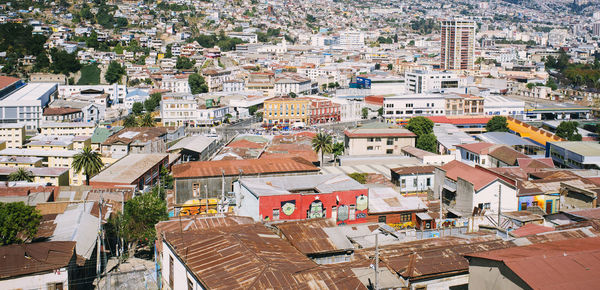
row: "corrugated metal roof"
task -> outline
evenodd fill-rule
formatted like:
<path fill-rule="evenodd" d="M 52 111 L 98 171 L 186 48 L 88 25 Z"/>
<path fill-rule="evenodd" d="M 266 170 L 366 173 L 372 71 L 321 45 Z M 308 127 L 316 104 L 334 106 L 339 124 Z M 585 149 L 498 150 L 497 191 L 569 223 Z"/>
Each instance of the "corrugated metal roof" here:
<path fill-rule="evenodd" d="M 543 243 L 532 245 L 472 254 L 467 256 L 477 258 L 501 261 L 533 289 L 596 289 L 600 282 L 600 238 L 593 238 L 575 239 Z"/>
<path fill-rule="evenodd" d="M 199 162 L 190 162 L 173 166 L 173 176 L 176 178 L 193 178 L 221 176 L 223 170 L 226 176 L 236 176 L 240 174 L 247 175 L 274 173 L 299 172 L 316 172 L 320 169 L 305 159 L 304 158 L 278 158 L 243 160 L 197 161 Z"/>
<path fill-rule="evenodd" d="M 4 246 L 0 247 L 0 274 L 0 279 L 4 279 L 19 276 L 55 270 L 68 266 L 74 254 L 75 242 L 39 242 L 41 243 L 17 244 Z"/>
<path fill-rule="evenodd" d="M 327 253 L 350 250 L 353 250 L 353 245 L 344 237 L 341 239 L 337 239 L 329 235 L 324 229 L 325 228 L 337 226 L 334 221 L 329 219 L 315 219 L 317 220 L 296 221 L 277 224 L 275 226 L 280 229 L 289 242 L 301 252 L 305 254 Z"/>

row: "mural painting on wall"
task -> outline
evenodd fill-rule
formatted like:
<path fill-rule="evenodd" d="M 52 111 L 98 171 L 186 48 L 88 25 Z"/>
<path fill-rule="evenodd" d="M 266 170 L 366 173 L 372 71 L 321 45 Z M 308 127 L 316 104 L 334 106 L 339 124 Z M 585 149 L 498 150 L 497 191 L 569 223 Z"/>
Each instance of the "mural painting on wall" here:
<path fill-rule="evenodd" d="M 288 200 L 290 201 L 285 201 L 281 202 L 281 208 L 283 213 L 288 216 L 291 216 L 294 212 L 296 208 L 296 201 L 294 200 Z"/>
<path fill-rule="evenodd" d="M 342 205 L 338 207 L 337 220 L 343 223 L 349 218 L 349 209 L 347 205 Z"/>
<path fill-rule="evenodd" d="M 312 202 L 309 209 L 308 214 L 308 218 L 321 218 L 325 217 L 324 212 L 324 208 L 322 202 L 318 200 L 317 200 L 313 202 Z"/>
<path fill-rule="evenodd" d="M 364 195 L 361 195 L 356 197 L 356 207 L 357 211 L 362 211 L 356 213 L 356 217 L 357 219 L 366 218 L 366 214 L 367 213 L 361 212 L 366 210 L 368 206 L 368 197 Z"/>

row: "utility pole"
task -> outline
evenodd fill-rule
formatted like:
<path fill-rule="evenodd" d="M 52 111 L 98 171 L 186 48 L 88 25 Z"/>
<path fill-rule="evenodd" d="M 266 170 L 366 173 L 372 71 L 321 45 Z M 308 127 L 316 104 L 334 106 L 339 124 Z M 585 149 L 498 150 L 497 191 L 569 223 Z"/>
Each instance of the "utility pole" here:
<path fill-rule="evenodd" d="M 98 286 L 99 286 L 101 273 L 101 242 L 102 244 L 101 238 L 102 230 L 101 226 L 102 212 L 102 205 L 103 201 L 102 194 L 99 201 L 99 209 L 98 224 L 97 245 L 97 264 L 96 266 Z"/>
<path fill-rule="evenodd" d="M 439 220 L 438 225 L 439 223 L 439 228 L 443 227 L 442 226 L 443 212 L 443 207 L 442 192 L 441 185 L 438 185 L 439 196 L 440 206 L 439 216 Z"/>
<path fill-rule="evenodd" d="M 209 202 L 208 197 L 208 187 L 206 183 L 205 185 L 205 196 L 206 206 L 205 211 L 207 215 L 208 213 Z"/>
<path fill-rule="evenodd" d="M 222 170 L 222 185 L 221 202 L 221 208 L 220 213 L 226 213 L 225 202 L 225 183 L 224 170 Z"/>
<path fill-rule="evenodd" d="M 500 228 L 501 220 L 501 195 L 502 193 L 501 188 L 501 184 L 499 184 L 498 189 L 498 228 Z"/>
<path fill-rule="evenodd" d="M 378 268 L 379 262 L 379 257 L 378 238 L 378 234 L 376 234 L 375 237 L 375 247 L 376 245 L 375 254 L 375 290 L 378 290 L 379 288 L 379 266 Z"/>

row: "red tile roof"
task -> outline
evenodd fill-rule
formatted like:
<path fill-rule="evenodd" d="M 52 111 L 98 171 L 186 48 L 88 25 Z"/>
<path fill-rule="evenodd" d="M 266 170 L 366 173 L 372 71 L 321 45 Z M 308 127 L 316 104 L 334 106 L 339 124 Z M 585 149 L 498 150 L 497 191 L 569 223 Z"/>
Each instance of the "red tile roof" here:
<path fill-rule="evenodd" d="M 554 231 L 554 228 L 550 227 L 548 227 L 537 224 L 530 223 L 523 226 L 515 230 L 510 232 L 510 234 L 516 237 L 521 237 L 538 234 L 541 233 Z"/>
<path fill-rule="evenodd" d="M 173 176 L 176 178 L 187 178 L 210 177 L 221 176 L 223 171 L 226 176 L 235 176 L 239 175 L 241 170 L 244 175 L 264 174 L 271 173 L 306 172 L 318 172 L 319 168 L 303 158 L 293 157 L 295 158 L 278 158 L 239 160 L 201 161 L 190 162 L 173 166 Z"/>
<path fill-rule="evenodd" d="M 529 286 L 534 289 L 596 289 L 600 282 L 600 262 L 600 237 L 572 239 L 497 250 L 485 252 L 473 253 L 465 256 L 502 262 Z"/>
<path fill-rule="evenodd" d="M 428 116 L 425 118 L 427 118 L 434 122 L 435 123 L 445 123 L 457 125 L 470 124 L 487 124 L 487 122 L 492 118 L 490 117 L 476 117 L 454 118 L 449 118 L 445 116 Z"/>
<path fill-rule="evenodd" d="M 1 90 L 7 87 L 20 80 L 19 78 L 10 77 L 6 76 L 0 76 L 0 90 Z"/>
<path fill-rule="evenodd" d="M 472 167 L 466 164 L 459 161 L 454 160 L 442 166 L 441 168 L 446 171 L 446 177 L 447 177 L 457 182 L 458 177 L 467 181 L 473 184 L 475 190 L 478 191 L 484 187 L 488 185 L 499 178 L 492 174 L 478 168 Z"/>
<path fill-rule="evenodd" d="M 257 149 L 261 149 L 265 146 L 262 144 L 250 141 L 245 139 L 240 139 L 242 140 L 237 140 L 230 143 L 225 147 L 236 148 L 246 148 Z"/>

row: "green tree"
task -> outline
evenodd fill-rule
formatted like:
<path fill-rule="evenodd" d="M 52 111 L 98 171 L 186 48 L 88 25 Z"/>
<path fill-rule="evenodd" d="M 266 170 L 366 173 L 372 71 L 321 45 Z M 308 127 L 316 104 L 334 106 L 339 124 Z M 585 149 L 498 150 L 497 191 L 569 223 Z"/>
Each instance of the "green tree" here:
<path fill-rule="evenodd" d="M 140 117 L 139 123 L 140 127 L 154 127 L 155 125 L 155 123 L 154 118 L 150 112 L 148 112 L 146 113 Z"/>
<path fill-rule="evenodd" d="M 50 67 L 50 61 L 47 54 L 44 52 L 41 53 L 36 56 L 36 61 L 33 68 L 35 70 L 34 71 L 38 72 L 46 69 Z"/>
<path fill-rule="evenodd" d="M 574 121 L 563 121 L 557 126 L 556 131 L 556 135 L 562 138 L 566 139 L 570 141 L 580 141 L 582 140 L 582 136 L 578 133 L 578 122 Z"/>
<path fill-rule="evenodd" d="M 390 63 L 387 65 L 387 69 L 391 71 L 393 68 L 393 64 Z"/>
<path fill-rule="evenodd" d="M 345 144 L 341 142 L 337 142 L 335 143 L 334 143 L 332 148 L 332 152 L 334 155 L 334 160 L 338 158 L 336 157 L 343 155 L 345 149 L 344 145 Z"/>
<path fill-rule="evenodd" d="M 0 203 L 0 246 L 29 241 L 35 236 L 42 217 L 36 209 L 32 206 L 28 206 L 21 202 L 14 202 L 10 203 Z"/>
<path fill-rule="evenodd" d="M 437 153 L 437 140 L 436 136 L 432 133 L 427 133 L 429 134 L 425 134 L 418 137 L 416 143 L 416 147 L 420 149 L 434 153 Z"/>
<path fill-rule="evenodd" d="M 136 127 L 138 126 L 138 123 L 136 118 L 135 115 L 131 114 L 129 115 L 127 115 L 123 120 L 123 126 L 127 128 Z M 137 103 L 140 104 L 141 106 L 141 103 Z"/>
<path fill-rule="evenodd" d="M 63 74 L 67 76 L 72 73 L 79 71 L 81 67 L 81 65 L 78 60 L 75 53 L 71 54 L 63 50 L 52 49 L 51 53 L 52 63 L 50 68 L 53 73 L 59 74 Z"/>
<path fill-rule="evenodd" d="M 297 96 L 297 94 L 293 92 L 291 92 L 287 95 L 292 98 L 296 98 Z"/>
<path fill-rule="evenodd" d="M 144 104 L 143 104 L 140 102 L 134 102 L 132 106 L 132 112 L 136 115 L 137 115 L 141 114 L 144 109 Z"/>
<path fill-rule="evenodd" d="M 412 132 L 419 137 L 423 135 L 434 133 L 433 132 L 434 123 L 429 119 L 425 117 L 419 116 L 411 118 L 406 126 L 406 128 Z"/>
<path fill-rule="evenodd" d="M 116 221 L 112 221 L 120 228 L 121 237 L 129 244 L 130 251 L 135 251 L 138 245 L 144 245 L 153 246 L 154 242 L 156 238 L 155 225 L 160 221 L 168 219 L 167 207 L 166 202 L 160 195 L 161 189 L 155 186 L 150 192 L 137 196 L 125 203 L 123 213 L 117 217 Z"/>
<path fill-rule="evenodd" d="M 8 180 L 11 181 L 22 181 L 33 182 L 34 178 L 33 173 L 30 171 L 20 166 L 17 170 L 9 174 Z"/>
<path fill-rule="evenodd" d="M 99 173 L 104 165 L 100 153 L 91 149 L 91 147 L 87 146 L 81 152 L 74 155 L 72 165 L 74 170 L 78 173 L 83 171 L 85 175 L 86 179 L 86 185 L 90 185 L 89 184 L 90 177 L 95 175 Z"/>
<path fill-rule="evenodd" d="M 361 115 L 362 119 L 366 119 L 368 118 L 369 110 L 368 108 L 364 107 L 361 110 Z"/>
<path fill-rule="evenodd" d="M 199 94 L 208 92 L 208 87 L 206 83 L 204 78 L 200 75 L 196 73 L 192 73 L 188 78 L 188 83 L 192 94 Z"/>
<path fill-rule="evenodd" d="M 312 140 L 311 142 L 313 150 L 318 153 L 320 152 L 321 156 L 321 166 L 323 166 L 323 159 L 324 153 L 331 153 L 333 148 L 332 139 L 331 135 L 330 135 L 323 133 L 318 133 Z"/>
<path fill-rule="evenodd" d="M 509 130 L 507 121 L 506 117 L 500 116 L 495 116 L 487 122 L 486 127 L 486 131 L 489 132 L 508 132 Z"/>
<path fill-rule="evenodd" d="M 111 84 L 113 84 L 120 81 L 122 77 L 126 72 L 125 73 L 125 68 L 121 66 L 118 62 L 114 61 L 112 61 L 109 65 L 105 74 L 105 80 Z"/>
<path fill-rule="evenodd" d="M 254 105 L 248 108 L 249 115 L 250 114 L 252 116 L 254 116 L 258 109 L 259 108 L 255 105 Z"/>
<path fill-rule="evenodd" d="M 179 57 L 177 58 L 176 67 L 178 69 L 190 69 L 194 67 L 195 63 L 195 61 L 190 59 L 186 57 Z"/>
<path fill-rule="evenodd" d="M 362 173 L 354 172 L 347 175 L 361 184 L 366 184 L 367 180 L 368 173 Z"/>
<path fill-rule="evenodd" d="M 376 111 L 378 112 L 378 116 L 383 116 L 384 110 L 384 109 L 385 108 L 381 107 Z"/>
<path fill-rule="evenodd" d="M 376 63 L 375 66 L 375 70 L 379 70 L 381 68 L 381 64 L 380 63 Z"/>
<path fill-rule="evenodd" d="M 153 99 L 149 98 L 144 101 L 144 108 L 146 111 L 147 112 L 153 112 L 156 108 L 159 105 Z"/>

